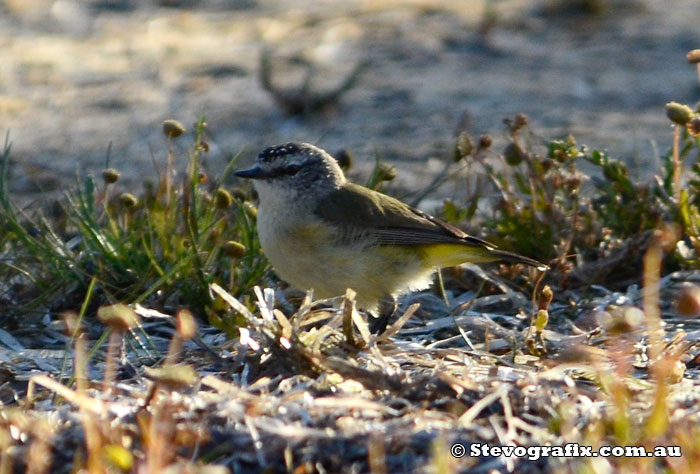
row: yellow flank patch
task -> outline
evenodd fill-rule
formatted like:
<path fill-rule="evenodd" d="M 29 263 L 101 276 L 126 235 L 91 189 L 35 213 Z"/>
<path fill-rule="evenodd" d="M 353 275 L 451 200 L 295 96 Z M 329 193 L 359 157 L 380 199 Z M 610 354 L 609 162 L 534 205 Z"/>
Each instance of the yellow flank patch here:
<path fill-rule="evenodd" d="M 442 267 L 453 266 L 465 263 L 482 263 L 497 260 L 491 253 L 489 249 L 485 248 L 458 244 L 441 243 L 439 244 L 429 244 L 420 246 L 420 252 L 424 261 L 433 267 Z"/>
<path fill-rule="evenodd" d="M 319 224 L 311 224 L 307 225 L 298 225 L 288 232 L 287 238 L 289 242 L 293 242 L 297 245 L 301 245 L 305 247 L 314 248 L 320 245 L 324 245 L 331 241 L 332 230 L 327 225 Z"/>
<path fill-rule="evenodd" d="M 317 238 L 322 234 L 328 233 L 322 224 L 310 224 L 308 225 L 300 225 L 296 226 L 291 230 L 289 232 L 294 238 L 307 240 Z"/>

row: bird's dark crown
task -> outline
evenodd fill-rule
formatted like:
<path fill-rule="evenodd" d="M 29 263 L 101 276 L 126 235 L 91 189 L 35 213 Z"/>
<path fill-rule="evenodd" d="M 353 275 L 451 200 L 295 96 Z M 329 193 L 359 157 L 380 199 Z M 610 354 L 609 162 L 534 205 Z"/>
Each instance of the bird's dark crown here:
<path fill-rule="evenodd" d="M 259 171 L 254 178 L 269 180 L 293 178 L 301 186 L 308 186 L 319 181 L 329 181 L 333 187 L 344 183 L 344 176 L 335 159 L 325 151 L 311 144 L 300 142 L 292 142 L 267 148 L 258 155 L 257 164 Z"/>
<path fill-rule="evenodd" d="M 306 144 L 294 142 L 291 142 L 286 144 L 269 147 L 263 150 L 258 156 L 259 161 L 270 164 L 280 158 L 298 154 L 311 155 L 320 153 L 316 148 Z"/>

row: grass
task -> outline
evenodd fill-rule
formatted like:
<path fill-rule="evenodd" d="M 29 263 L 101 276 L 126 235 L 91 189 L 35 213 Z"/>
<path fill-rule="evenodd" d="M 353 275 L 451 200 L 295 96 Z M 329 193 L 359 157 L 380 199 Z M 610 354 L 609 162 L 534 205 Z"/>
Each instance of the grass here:
<path fill-rule="evenodd" d="M 186 160 L 169 145 L 159 177 L 138 192 L 121 186 L 119 171 L 106 164 L 102 180 L 80 175 L 55 214 L 15 206 L 6 187 L 12 147 L 5 143 L 0 170 L 0 299 L 13 309 L 3 315 L 2 343 L 13 347 L 12 359 L 1 353 L 6 379 L 0 387 L 0 472 L 237 472 L 453 472 L 471 469 L 533 472 L 697 472 L 700 468 L 700 425 L 697 342 L 699 332 L 697 287 L 700 216 L 700 113 L 690 107 L 669 102 L 667 114 L 674 125 L 674 147 L 662 157 L 656 179 L 636 183 L 621 160 L 577 144 L 573 138 L 542 140 L 530 131 L 524 114 L 505 121 L 510 143 L 498 153 L 488 137 L 460 136 L 444 175 L 473 176 L 471 168 L 481 168 L 489 182 L 465 178 L 468 200 L 444 203 L 443 216 L 509 249 L 545 261 L 553 266 L 540 292 L 533 277 L 516 267 L 501 267 L 487 277 L 483 292 L 475 293 L 465 272 L 448 273 L 446 301 L 425 292 L 405 299 L 400 316 L 382 335 L 372 335 L 355 307 L 354 292 L 320 303 L 309 295 L 297 303 L 292 292 L 273 282 L 255 235 L 255 211 L 250 193 L 224 185 L 236 160 L 215 180 L 202 173 L 207 150 L 205 124 L 200 119 Z M 541 446 L 641 447 L 667 455 L 585 458 L 473 456 L 455 457 L 448 452 L 457 445 L 469 450 L 478 443 L 493 446 Z M 367 183 L 375 188 L 392 179 L 397 171 L 379 160 Z M 185 130 L 177 121 L 165 121 L 164 132 L 171 145 Z M 60 348 L 56 361 L 33 349 Z M 61 315 L 48 325 L 32 315 Z M 678 445 L 683 456 L 668 455 Z"/>
<path fill-rule="evenodd" d="M 145 303 L 157 306 L 192 306 L 203 317 L 218 323 L 220 319 L 209 293 L 208 285 L 215 281 L 227 283 L 227 288 L 235 294 L 242 294 L 265 277 L 266 262 L 260 251 L 255 232 L 254 209 L 247 195 L 239 191 L 234 197 L 222 184 L 236 161 L 235 157 L 216 183 L 209 182 L 199 165 L 208 148 L 204 140 L 205 124 L 201 120 L 196 127 L 194 142 L 184 172 L 174 165 L 178 158 L 169 146 L 165 168 L 156 181 L 148 180 L 140 192 L 118 189 L 119 171 L 106 166 L 100 183 L 92 176 L 77 176 L 75 187 L 67 193 L 58 218 L 51 220 L 40 209 L 32 214 L 12 204 L 7 189 L 10 146 L 6 144 L 0 170 L 0 215 L 5 227 L 1 243 L 6 252 L 0 270 L 30 287 L 30 293 L 25 298 L 22 292 L 12 296 L 19 302 L 8 316 L 25 314 L 29 311 L 74 309 L 93 279 L 101 301 L 92 303 L 93 308 L 101 302 Z M 169 134 L 169 141 L 178 138 Z"/>

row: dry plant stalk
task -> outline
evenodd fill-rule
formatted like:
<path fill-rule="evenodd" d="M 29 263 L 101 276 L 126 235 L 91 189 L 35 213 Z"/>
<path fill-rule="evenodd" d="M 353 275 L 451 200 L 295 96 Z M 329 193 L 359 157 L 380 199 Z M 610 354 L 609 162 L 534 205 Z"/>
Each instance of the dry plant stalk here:
<path fill-rule="evenodd" d="M 108 339 L 105 369 L 103 377 L 103 385 L 102 389 L 104 393 L 108 394 L 113 391 L 113 386 L 116 375 L 116 361 L 118 358 L 118 353 L 120 352 L 122 339 L 121 335 L 118 331 L 112 330 Z"/>
<path fill-rule="evenodd" d="M 111 329 L 108 341 L 108 346 L 103 379 L 103 390 L 105 394 L 110 394 L 113 390 L 113 386 L 116 374 L 118 359 L 120 356 L 123 338 L 125 333 L 138 324 L 138 317 L 134 310 L 128 306 L 121 304 L 115 304 L 98 307 L 97 316 L 99 321 Z"/>
<path fill-rule="evenodd" d="M 172 407 L 169 406 L 168 401 L 161 397 L 154 407 L 154 413 L 149 421 L 146 448 L 146 461 L 147 465 L 146 472 L 153 473 L 162 472 L 172 461 L 175 454 L 172 449 L 175 433 L 175 425 Z"/>
<path fill-rule="evenodd" d="M 643 294 L 644 311 L 646 315 L 647 326 L 649 341 L 649 368 L 655 384 L 654 404 L 651 412 L 646 421 L 645 432 L 648 437 L 653 439 L 666 433 L 668 429 L 668 397 L 674 368 L 678 355 L 671 351 L 665 351 L 665 332 L 663 328 L 661 319 L 659 295 L 660 291 L 659 283 L 663 253 L 664 249 L 672 249 L 681 235 L 677 226 L 668 225 L 664 228 L 656 231 L 651 243 L 644 257 Z"/>
<path fill-rule="evenodd" d="M 42 474 L 48 472 L 51 465 L 52 454 L 50 447 L 50 441 L 53 436 L 51 428 L 47 422 L 43 420 L 33 420 L 31 428 L 34 438 L 29 450 L 27 468 L 27 474 Z"/>
<path fill-rule="evenodd" d="M 354 309 L 354 301 L 356 294 L 354 290 L 348 288 L 346 291 L 343 309 L 343 332 L 348 343 L 354 346 L 358 347 L 358 343 L 355 339 L 352 324 L 352 313 Z"/>
<path fill-rule="evenodd" d="M 385 438 L 380 433 L 374 432 L 370 434 L 368 441 L 368 462 L 370 470 L 373 474 L 387 474 Z"/>
<path fill-rule="evenodd" d="M 192 338 L 196 335 L 197 329 L 196 323 L 192 314 L 188 309 L 182 309 L 178 311 L 176 318 L 176 330 L 171 339 L 164 365 L 172 365 L 176 363 L 181 354 L 183 342 Z"/>
<path fill-rule="evenodd" d="M 0 429 L 0 474 L 10 474 L 13 472 L 12 469 L 13 462 L 12 458 L 9 454 L 12 443 L 12 439 L 10 435 L 9 430 L 4 429 Z"/>
<path fill-rule="evenodd" d="M 663 252 L 660 244 L 658 238 L 654 238 L 651 243 L 644 257 L 643 290 L 643 305 L 646 318 L 649 340 L 649 358 L 652 363 L 657 360 L 663 347 L 664 333 L 661 321 L 661 317 L 659 309 L 659 281 L 661 269 L 661 264 Z"/>
<path fill-rule="evenodd" d="M 81 397 L 92 400 L 86 393 L 88 387 L 86 371 L 86 350 L 83 329 L 79 326 L 80 322 L 78 316 L 74 313 L 67 313 L 64 317 L 68 329 L 74 337 L 74 369 L 76 384 L 77 394 Z M 103 437 L 96 422 L 95 417 L 80 403 L 79 408 L 81 416 L 81 420 L 85 434 L 87 453 L 88 451 L 88 466 L 91 472 L 102 470 L 102 465 L 101 454 L 103 446 Z M 102 407 L 103 413 L 106 407 Z"/>
<path fill-rule="evenodd" d="M 681 187 L 680 183 L 681 165 L 679 154 L 681 128 L 685 128 L 677 123 L 674 127 L 673 150 L 672 154 L 673 166 L 673 187 L 674 197 L 679 203 L 681 198 Z"/>

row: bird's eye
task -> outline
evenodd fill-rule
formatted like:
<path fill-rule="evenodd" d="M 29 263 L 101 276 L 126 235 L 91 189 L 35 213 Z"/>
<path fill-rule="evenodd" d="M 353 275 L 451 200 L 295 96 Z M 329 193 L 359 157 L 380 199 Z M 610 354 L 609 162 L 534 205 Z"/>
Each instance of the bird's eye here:
<path fill-rule="evenodd" d="M 293 164 L 286 166 L 283 170 L 282 174 L 288 176 L 292 176 L 297 174 L 302 168 L 302 166 L 298 164 Z"/>
<path fill-rule="evenodd" d="M 274 169 L 269 173 L 268 178 L 271 179 L 296 175 L 302 168 L 303 166 L 299 164 L 291 164 L 286 166 Z"/>

